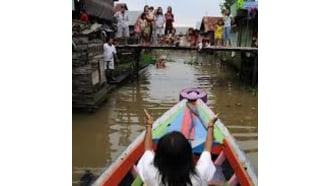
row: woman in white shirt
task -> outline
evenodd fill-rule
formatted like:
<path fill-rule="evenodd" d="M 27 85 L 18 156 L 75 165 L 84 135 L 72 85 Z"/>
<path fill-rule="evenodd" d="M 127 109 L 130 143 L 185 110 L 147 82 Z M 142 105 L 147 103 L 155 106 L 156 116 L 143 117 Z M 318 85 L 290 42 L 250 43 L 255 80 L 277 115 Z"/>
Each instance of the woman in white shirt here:
<path fill-rule="evenodd" d="M 163 14 L 162 8 L 160 7 L 158 7 L 156 12 L 155 15 L 155 32 L 154 34 L 155 44 L 158 44 L 161 36 L 162 35 L 164 31 L 163 31 L 165 23 L 166 19 L 165 21 L 165 16 Z"/>
<path fill-rule="evenodd" d="M 193 153 L 192 148 L 189 142 L 182 133 L 176 131 L 166 134 L 159 140 L 156 152 L 153 152 L 152 147 L 152 128 L 153 120 L 149 113 L 145 110 L 147 120 L 146 125 L 146 130 L 144 143 L 145 151 L 137 166 L 139 174 L 144 183 L 148 186 L 207 186 L 209 181 L 211 180 L 216 169 L 212 161 L 210 152 L 212 147 L 213 137 L 213 126 L 218 116 L 218 114 L 213 118 L 209 122 L 204 152 L 201 155 L 195 167 L 193 160 Z"/>
<path fill-rule="evenodd" d="M 127 39 L 129 36 L 129 20 L 127 12 L 126 13 L 127 7 L 123 5 L 121 8 L 121 10 L 115 13 L 114 16 L 116 18 L 117 22 L 117 38 L 123 38 Z"/>

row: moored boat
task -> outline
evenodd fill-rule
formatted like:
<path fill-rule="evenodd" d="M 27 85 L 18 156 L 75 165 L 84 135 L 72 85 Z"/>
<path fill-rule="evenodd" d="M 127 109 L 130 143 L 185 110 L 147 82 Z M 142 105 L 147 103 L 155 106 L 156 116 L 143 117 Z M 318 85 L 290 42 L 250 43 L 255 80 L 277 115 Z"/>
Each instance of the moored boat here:
<path fill-rule="evenodd" d="M 207 131 L 207 123 L 214 115 L 211 109 L 206 105 L 207 97 L 206 92 L 201 89 L 188 88 L 180 92 L 180 101 L 166 112 L 154 122 L 152 131 L 153 147 L 157 148 L 157 140 L 167 133 L 174 131 L 180 131 L 190 142 L 193 149 L 195 162 L 197 162 L 204 148 Z M 257 185 L 257 177 L 251 164 L 239 147 L 227 129 L 221 121 L 217 120 L 215 124 L 213 144 L 211 152 L 213 162 L 217 170 L 208 185 L 231 185 L 229 186 L 239 185 L 244 186 Z M 137 163 L 144 152 L 144 138 L 145 132 L 144 130 L 127 148 L 100 176 L 93 184 L 99 186 L 128 185 L 141 186 L 143 183 L 137 171 Z"/>

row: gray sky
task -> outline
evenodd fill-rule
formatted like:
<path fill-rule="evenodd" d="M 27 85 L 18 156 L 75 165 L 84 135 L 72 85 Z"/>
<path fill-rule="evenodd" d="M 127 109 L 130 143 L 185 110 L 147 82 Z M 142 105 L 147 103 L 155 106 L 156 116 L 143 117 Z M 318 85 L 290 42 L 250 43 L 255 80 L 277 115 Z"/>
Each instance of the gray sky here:
<path fill-rule="evenodd" d="M 220 16 L 220 9 L 219 5 L 221 0 L 164 0 L 119 0 L 118 3 L 126 3 L 129 10 L 140 10 L 142 11 L 145 4 L 155 7 L 155 8 L 159 6 L 163 8 L 164 14 L 168 6 L 171 6 L 175 17 L 175 21 L 174 26 L 188 26 L 195 27 L 197 22 L 201 22 L 202 17 L 206 15 L 211 16 Z"/>

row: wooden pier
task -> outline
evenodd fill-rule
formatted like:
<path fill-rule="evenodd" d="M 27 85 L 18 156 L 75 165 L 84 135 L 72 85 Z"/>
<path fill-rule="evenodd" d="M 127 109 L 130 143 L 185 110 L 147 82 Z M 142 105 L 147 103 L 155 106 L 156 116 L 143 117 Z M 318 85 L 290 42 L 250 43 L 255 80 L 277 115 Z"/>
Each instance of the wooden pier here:
<path fill-rule="evenodd" d="M 161 46 L 143 45 L 116 45 L 116 48 L 120 49 L 124 48 L 129 49 L 154 49 L 173 50 L 196 50 L 197 52 L 197 47 L 192 47 L 178 46 L 180 47 L 172 46 Z M 232 51 L 249 52 L 258 51 L 258 48 L 252 47 L 215 47 L 211 46 L 211 47 L 202 48 L 201 51 Z"/>

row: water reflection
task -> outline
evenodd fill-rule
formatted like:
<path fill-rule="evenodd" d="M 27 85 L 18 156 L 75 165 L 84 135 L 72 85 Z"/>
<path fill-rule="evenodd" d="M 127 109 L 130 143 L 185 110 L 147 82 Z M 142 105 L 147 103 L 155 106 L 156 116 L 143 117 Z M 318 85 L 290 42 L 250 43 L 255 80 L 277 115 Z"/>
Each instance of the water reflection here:
<path fill-rule="evenodd" d="M 143 120 L 144 122 L 143 108 L 148 108 L 150 113 L 156 118 L 160 116 L 178 101 L 180 90 L 187 87 L 197 87 L 205 89 L 208 94 L 208 105 L 215 111 L 220 112 L 220 116 L 222 121 L 233 135 L 252 163 L 257 171 L 258 147 L 257 145 L 258 141 L 258 109 L 257 96 L 254 96 L 249 89 L 239 83 L 235 73 L 225 66 L 220 64 L 219 59 L 209 55 L 209 56 L 193 53 L 183 53 L 167 52 L 168 61 L 165 69 L 156 69 L 155 66 L 149 66 L 145 73 L 141 75 L 139 82 L 134 82 L 126 85 L 111 93 L 106 104 L 94 114 L 73 114 L 73 185 L 77 185 L 79 178 L 86 168 L 90 169 L 93 173 L 98 174 L 122 152 L 140 133 L 144 129 Z"/>

